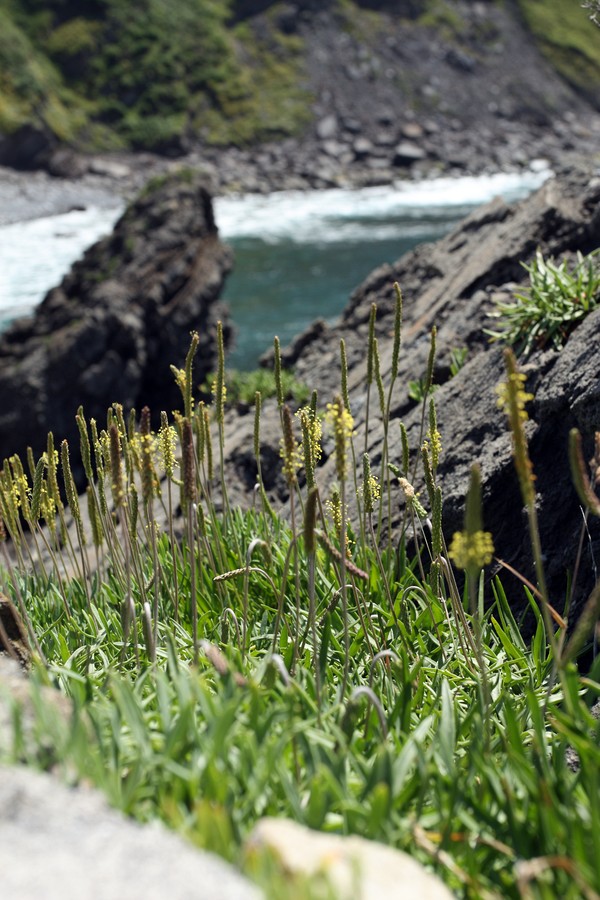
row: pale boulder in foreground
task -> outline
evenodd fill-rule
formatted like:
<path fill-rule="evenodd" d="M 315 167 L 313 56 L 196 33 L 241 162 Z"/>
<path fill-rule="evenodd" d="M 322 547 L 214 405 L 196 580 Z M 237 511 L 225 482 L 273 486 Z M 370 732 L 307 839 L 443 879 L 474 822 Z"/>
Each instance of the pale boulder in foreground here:
<path fill-rule="evenodd" d="M 326 876 L 338 900 L 401 900 L 452 900 L 453 895 L 438 878 L 405 853 L 356 836 L 345 837 L 313 831 L 286 819 L 267 818 L 260 821 L 254 830 L 248 843 L 249 852 L 267 850 L 272 852 L 284 872 L 291 876 L 310 877 L 320 874 Z"/>
<path fill-rule="evenodd" d="M 141 826 L 109 808 L 99 792 L 83 789 L 69 789 L 50 776 L 27 769 L 0 767 L 0 897 L 12 900 L 165 900 L 259 900 L 263 894 L 222 860 L 211 854 L 197 850 L 159 825 Z"/>

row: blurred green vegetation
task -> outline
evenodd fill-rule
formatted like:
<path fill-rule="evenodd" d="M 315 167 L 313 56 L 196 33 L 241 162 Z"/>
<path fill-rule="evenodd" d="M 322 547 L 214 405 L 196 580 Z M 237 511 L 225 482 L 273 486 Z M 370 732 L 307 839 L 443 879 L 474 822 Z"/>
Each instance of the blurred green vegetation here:
<path fill-rule="evenodd" d="M 59 138 L 84 150 L 141 149 L 179 153 L 189 134 L 216 145 L 246 144 L 298 134 L 310 119 L 310 94 L 306 85 L 306 57 L 303 39 L 281 27 L 283 3 L 242 4 L 233 0 L 142 0 L 132 5 L 119 0 L 90 0 L 85 5 L 71 0 L 0 0 L 0 133 L 11 134 L 28 122 L 43 126 Z M 569 83 L 595 103 L 600 85 L 600 61 L 597 30 L 578 3 L 565 17 L 563 0 L 516 0 L 516 8 L 546 57 Z M 463 22 L 459 6 L 449 0 L 424 0 L 409 6 L 419 23 L 435 27 L 446 40 L 461 34 Z M 380 13 L 350 0 L 336 0 L 345 29 L 355 24 L 355 36 L 365 42 L 378 41 Z"/>
<path fill-rule="evenodd" d="M 177 150 L 189 130 L 216 144 L 243 143 L 295 133 L 307 119 L 307 95 L 303 88 L 302 40 L 279 32 L 272 17 L 267 16 L 257 34 L 247 22 L 230 24 L 230 0 L 144 0 L 132 6 L 119 0 L 92 0 L 81 15 L 81 5 L 65 0 L 0 0 L 0 131 L 11 133 L 27 121 L 41 122 L 59 137 L 85 148 Z"/>
<path fill-rule="evenodd" d="M 587 96 L 590 101 L 597 105 L 600 86 L 600 66 L 599 37 L 597 28 L 590 19 L 590 12 L 582 7 L 581 3 L 574 3 L 570 9 L 566 11 L 564 0 L 518 0 L 518 4 L 526 24 L 531 31 L 542 52 L 553 66 L 573 87 Z"/>

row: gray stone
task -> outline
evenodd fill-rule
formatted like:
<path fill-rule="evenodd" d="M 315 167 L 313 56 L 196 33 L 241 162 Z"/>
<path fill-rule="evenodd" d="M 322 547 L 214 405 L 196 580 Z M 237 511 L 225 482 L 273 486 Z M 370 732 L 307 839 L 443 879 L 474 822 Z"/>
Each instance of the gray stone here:
<path fill-rule="evenodd" d="M 338 129 L 338 123 L 335 115 L 328 115 L 320 120 L 317 124 L 316 128 L 317 136 L 322 140 L 332 139 L 337 135 Z"/>
<path fill-rule="evenodd" d="M 372 143 L 367 137 L 358 137 L 353 143 L 352 148 L 357 159 L 362 159 L 367 157 L 372 154 L 374 148 Z"/>
<path fill-rule="evenodd" d="M 101 795 L 87 788 L 70 789 L 49 776 L 27 769 L 0 767 L 0 869 L 2 873 L 2 896 L 14 900 L 82 900 L 165 900 L 260 900 L 262 893 L 230 866 L 214 855 L 197 850 L 158 824 L 141 826 L 108 807 Z"/>
<path fill-rule="evenodd" d="M 340 158 L 346 154 L 348 149 L 344 143 L 333 140 L 327 140 L 323 142 L 322 147 L 323 151 L 328 155 L 335 158 Z"/>
<path fill-rule="evenodd" d="M 407 139 L 412 141 L 421 139 L 424 134 L 424 128 L 419 124 L 415 122 L 407 122 L 402 125 L 401 130 L 402 136 Z"/>
<path fill-rule="evenodd" d="M 19 739 L 22 743 L 22 749 L 27 753 L 35 751 L 35 738 L 34 733 L 36 717 L 36 708 L 43 706 L 54 718 L 58 718 L 67 723 L 72 712 L 72 706 L 70 700 L 58 691 L 44 685 L 39 685 L 26 677 L 23 667 L 14 659 L 0 652 L 0 756 L 9 759 L 13 751 L 15 715 L 17 709 L 20 729 Z"/>
<path fill-rule="evenodd" d="M 412 142 L 408 141 L 403 141 L 396 146 L 393 159 L 394 165 L 401 166 L 411 165 L 415 162 L 425 159 L 427 154 L 424 149 Z"/>
<path fill-rule="evenodd" d="M 405 853 L 357 836 L 343 836 L 316 832 L 287 819 L 268 818 L 260 821 L 255 828 L 248 843 L 249 850 L 269 850 L 288 878 L 326 876 L 336 897 L 342 900 L 383 900 L 451 900 L 452 895 L 442 881 Z"/>
<path fill-rule="evenodd" d="M 130 177 L 131 173 L 130 167 L 123 163 L 108 158 L 97 157 L 90 159 L 89 166 L 89 171 L 95 174 L 106 176 L 115 179 L 124 179 Z"/>
<path fill-rule="evenodd" d="M 393 131 L 380 131 L 375 134 L 374 138 L 374 142 L 378 147 L 382 147 L 387 148 L 392 147 L 396 142 L 396 136 Z"/>

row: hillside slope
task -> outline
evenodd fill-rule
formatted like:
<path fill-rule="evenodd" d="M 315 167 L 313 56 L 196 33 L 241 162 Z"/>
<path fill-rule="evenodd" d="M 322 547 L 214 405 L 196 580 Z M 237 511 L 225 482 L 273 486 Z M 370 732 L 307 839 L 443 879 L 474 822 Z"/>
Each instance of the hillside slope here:
<path fill-rule="evenodd" d="M 492 143 L 499 121 L 540 128 L 570 112 L 578 116 L 600 101 L 600 34 L 577 2 L 565 18 L 563 0 L 479 0 L 295 0 L 141 0 L 133 6 L 120 0 L 48 0 L 0 0 L 0 162 L 22 166 L 46 164 L 49 148 L 60 142 L 82 151 L 149 150 L 175 156 L 199 146 L 248 146 L 312 134 L 320 119 L 332 114 L 350 121 L 351 130 L 369 135 L 392 119 L 433 120 L 432 132 L 476 128 Z"/>

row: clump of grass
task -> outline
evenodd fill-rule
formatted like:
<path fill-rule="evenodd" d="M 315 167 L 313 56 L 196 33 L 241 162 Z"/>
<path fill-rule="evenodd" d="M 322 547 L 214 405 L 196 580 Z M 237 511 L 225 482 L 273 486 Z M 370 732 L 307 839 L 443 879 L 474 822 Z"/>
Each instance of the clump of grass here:
<path fill-rule="evenodd" d="M 236 405 L 253 406 L 256 392 L 260 392 L 262 401 L 276 396 L 275 374 L 271 369 L 259 368 L 248 372 L 244 372 L 237 370 L 227 370 L 226 374 L 227 388 L 227 404 Z M 310 390 L 307 385 L 297 379 L 292 371 L 288 369 L 282 369 L 280 374 L 281 384 L 284 399 L 299 405 L 306 404 L 310 396 Z M 207 394 L 211 394 L 216 375 L 209 374 L 202 385 L 202 391 Z"/>
<path fill-rule="evenodd" d="M 583 318 L 600 305 L 600 259 L 598 250 L 585 256 L 578 252 L 574 264 L 564 258 L 561 262 L 544 258 L 539 249 L 532 264 L 522 264 L 529 276 L 529 286 L 515 295 L 514 302 L 499 302 L 492 316 L 497 319 L 500 327 L 486 332 L 494 342 L 500 340 L 514 347 L 516 354 L 526 356 L 534 349 L 549 346 L 559 350 Z"/>
<path fill-rule="evenodd" d="M 576 644 L 565 644 L 566 623 L 552 614 L 544 587 L 541 552 L 536 558 L 538 583 L 526 590 L 537 623 L 531 642 L 525 641 L 498 579 L 486 584 L 482 574 L 492 552 L 481 511 L 478 471 L 474 468 L 464 527 L 447 552 L 444 540 L 442 490 L 437 474 L 441 448 L 431 387 L 435 350 L 433 331 L 418 446 L 410 448 L 405 428 L 397 448 L 388 422 L 383 430 L 385 470 L 375 477 L 368 454 L 356 452 L 342 344 L 339 396 L 320 401 L 315 391 L 296 419 L 284 400 L 278 341 L 275 348 L 275 394 L 282 421 L 282 466 L 292 501 L 291 522 L 275 514 L 265 493 L 258 459 L 256 506 L 244 512 L 228 503 L 223 452 L 227 374 L 221 357 L 211 403 L 198 400 L 193 389 L 195 335 L 183 369 L 172 368 L 182 393 L 182 413 L 161 416 L 160 432 L 152 433 L 148 410 L 126 417 L 119 405 L 109 409 L 105 428 L 78 413 L 82 457 L 88 481 L 88 522 L 71 487 L 68 447 L 57 457 L 52 439 L 40 460 L 6 461 L 0 473 L 0 512 L 3 561 L 0 586 L 19 609 L 38 660 L 31 677 L 34 690 L 49 683 L 70 697 L 76 714 L 67 722 L 35 700 L 33 727 L 24 729 L 17 707 L 12 747 L 5 758 L 64 772 L 98 785 L 115 805 L 144 822 L 158 817 L 193 841 L 243 866 L 243 842 L 257 820 L 265 815 L 289 816 L 315 829 L 360 834 L 405 850 L 436 871 L 459 897 L 593 897 L 599 890 L 598 723 L 588 711 L 600 688 L 592 676 L 583 679 L 572 664 L 593 625 L 594 605 Z M 524 431 L 525 388 L 513 358 L 507 357 L 507 382 L 501 393 L 511 426 L 517 469 L 536 547 L 535 493 Z M 338 484 L 329 499 L 320 486 L 321 420 L 328 405 Z M 374 415 L 389 418 L 396 374 L 384 386 L 374 337 L 366 348 L 372 367 Z M 381 540 L 392 497 L 390 471 L 398 478 L 407 504 L 400 536 Z M 581 489 L 594 513 L 596 476 L 587 480 L 575 451 Z M 270 896 L 279 897 L 280 880 L 263 873 Z M 459 590 L 451 560 L 466 572 L 465 594 Z M 254 394 L 257 449 L 263 397 Z M 577 771 L 567 766 L 567 744 L 578 754 Z M 400 291 L 394 348 L 400 353 Z M 421 498 L 414 488 L 418 479 L 426 484 Z M 173 511 L 181 503 L 183 526 Z"/>

